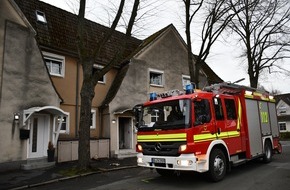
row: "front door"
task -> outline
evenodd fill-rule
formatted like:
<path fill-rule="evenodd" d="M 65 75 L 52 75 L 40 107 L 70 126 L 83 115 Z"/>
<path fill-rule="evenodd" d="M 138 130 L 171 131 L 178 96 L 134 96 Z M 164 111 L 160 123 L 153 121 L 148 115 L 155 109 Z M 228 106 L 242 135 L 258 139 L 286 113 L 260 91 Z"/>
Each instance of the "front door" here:
<path fill-rule="evenodd" d="M 133 140 L 132 134 L 133 136 L 132 119 L 129 117 L 119 117 L 119 149 L 132 149 L 132 138 Z"/>
<path fill-rule="evenodd" d="M 30 118 L 30 133 L 29 148 L 29 152 L 28 157 L 31 158 L 37 158 L 47 156 L 47 149 L 49 136 L 49 132 L 48 121 L 47 116 L 43 115 L 35 115 Z"/>

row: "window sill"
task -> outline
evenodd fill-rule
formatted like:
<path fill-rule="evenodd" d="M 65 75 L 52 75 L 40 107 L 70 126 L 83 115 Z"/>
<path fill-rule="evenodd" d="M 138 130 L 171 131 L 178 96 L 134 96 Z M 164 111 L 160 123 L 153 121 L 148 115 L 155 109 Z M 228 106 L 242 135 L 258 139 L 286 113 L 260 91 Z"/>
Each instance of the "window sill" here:
<path fill-rule="evenodd" d="M 102 81 L 98 81 L 98 85 L 99 84 L 105 85 L 106 83 Z"/>
<path fill-rule="evenodd" d="M 164 85 L 162 85 L 151 84 L 149 85 L 153 87 L 164 88 Z"/>
<path fill-rule="evenodd" d="M 50 73 L 51 76 L 57 77 L 64 78 L 64 75 L 62 75 Z"/>

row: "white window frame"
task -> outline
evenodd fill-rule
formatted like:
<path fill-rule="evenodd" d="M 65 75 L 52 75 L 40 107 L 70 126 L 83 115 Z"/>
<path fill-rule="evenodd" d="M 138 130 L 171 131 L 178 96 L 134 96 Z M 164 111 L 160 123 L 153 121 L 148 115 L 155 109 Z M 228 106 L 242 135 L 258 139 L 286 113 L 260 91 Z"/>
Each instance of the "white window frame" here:
<path fill-rule="evenodd" d="M 155 69 L 149 69 L 149 84 L 152 86 L 160 87 L 164 87 L 165 82 L 164 79 L 164 71 L 159 70 Z M 151 78 L 150 77 L 151 73 L 157 74 L 161 75 L 161 84 L 157 84 L 151 83 Z"/>
<path fill-rule="evenodd" d="M 157 113 L 153 114 L 151 114 L 151 122 L 155 122 L 153 123 L 157 122 L 159 117 Z M 153 121 L 154 120 L 156 121 Z"/>
<path fill-rule="evenodd" d="M 93 68 L 99 70 L 104 68 L 104 66 L 97 64 L 93 64 Z M 106 82 L 106 75 L 107 74 L 103 75 L 103 80 L 99 80 L 98 83 L 103 84 L 107 83 Z"/>
<path fill-rule="evenodd" d="M 190 77 L 189 75 L 182 75 L 182 85 L 184 90 L 186 90 L 186 85 L 189 84 L 190 84 Z M 189 83 L 187 82 L 188 80 L 189 82 Z"/>
<path fill-rule="evenodd" d="M 70 130 L 69 131 L 70 127 L 69 129 L 70 124 L 69 120 L 70 122 L 70 113 L 68 112 L 66 112 L 64 113 L 68 115 L 63 117 L 66 118 L 66 124 L 65 122 L 66 126 L 66 130 L 60 130 L 60 134 L 69 134 Z M 58 124 L 58 122 L 55 123 Z M 56 127 L 58 126 L 57 124 Z M 58 119 L 57 117 L 56 119 Z"/>
<path fill-rule="evenodd" d="M 54 76 L 63 77 L 65 76 L 65 57 L 60 55 L 49 53 L 47 52 L 43 52 L 44 60 L 47 68 L 50 74 L 50 75 Z M 53 61 L 56 61 L 60 63 L 61 63 L 61 72 L 59 75 L 58 73 L 54 73 L 51 68 L 51 65 L 49 69 L 47 66 L 47 64 L 45 60 L 46 59 Z"/>
<path fill-rule="evenodd" d="M 279 131 L 287 131 L 287 127 L 286 122 L 278 122 L 279 127 Z M 285 124 L 285 130 L 281 130 L 281 128 L 280 124 Z"/>
<path fill-rule="evenodd" d="M 45 24 L 47 23 L 46 17 L 44 12 L 37 10 L 35 12 L 37 21 Z"/>
<path fill-rule="evenodd" d="M 91 124 L 90 129 L 96 129 L 96 109 L 92 109 L 91 112 L 91 117 L 92 115 L 91 121 L 92 119 L 92 126 Z"/>

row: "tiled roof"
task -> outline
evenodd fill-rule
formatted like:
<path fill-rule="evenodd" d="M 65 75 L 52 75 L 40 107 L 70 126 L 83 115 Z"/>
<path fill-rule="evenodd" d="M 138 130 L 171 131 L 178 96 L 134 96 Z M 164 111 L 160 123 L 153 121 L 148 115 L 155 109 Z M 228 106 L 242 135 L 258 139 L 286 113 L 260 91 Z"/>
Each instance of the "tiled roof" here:
<path fill-rule="evenodd" d="M 37 33 L 36 40 L 43 50 L 49 49 L 47 50 L 58 52 L 63 52 L 72 55 L 77 56 L 77 46 L 76 42 L 77 26 L 77 15 L 71 13 L 38 0 L 14 0 L 17 4 Z M 123 40 L 126 36 L 123 33 L 116 31 L 112 37 L 102 50 L 102 54 L 97 61 L 101 63 L 106 63 L 114 57 L 115 53 L 123 44 Z M 109 31 L 109 28 L 89 20 L 85 20 L 85 25 L 88 38 L 86 42 L 88 50 L 92 50 L 103 35 Z M 127 41 L 128 46 L 125 52 L 124 58 L 129 56 L 130 57 L 149 44 L 157 38 L 170 27 L 175 27 L 171 24 L 148 37 L 143 41 L 136 38 L 132 37 Z M 216 83 L 224 81 L 215 74 L 213 70 L 205 63 L 202 64 L 202 68 L 208 79 L 209 83 Z M 47 23 L 42 23 L 36 20 L 36 11 L 40 11 L 44 13 L 47 21 Z"/>
<path fill-rule="evenodd" d="M 281 100 L 282 100 L 287 104 L 290 106 L 290 93 L 285 94 L 275 95 L 275 98 L 277 103 Z"/>
<path fill-rule="evenodd" d="M 40 1 L 36 0 L 15 0 L 15 1 L 28 20 L 36 31 L 37 35 L 36 37 L 39 44 L 43 49 L 47 48 L 53 51 L 59 51 L 71 54 L 77 56 L 77 46 L 76 42 L 77 26 L 77 15 L 71 13 L 56 7 Z M 86 34 L 88 37 L 86 43 L 85 41 L 88 50 L 92 50 L 96 45 L 103 35 L 109 31 L 109 28 L 88 20 L 85 21 Z M 106 63 L 112 59 L 119 47 L 123 45 L 123 39 L 125 38 L 125 34 L 115 31 L 112 37 L 102 50 L 101 58 L 97 61 Z M 127 56 L 133 51 L 137 48 L 142 41 L 136 38 L 132 37 L 127 41 L 128 48 L 125 52 L 125 56 Z M 36 15 L 36 11 L 40 11 L 44 13 L 47 21 L 47 24 L 37 21 Z"/>

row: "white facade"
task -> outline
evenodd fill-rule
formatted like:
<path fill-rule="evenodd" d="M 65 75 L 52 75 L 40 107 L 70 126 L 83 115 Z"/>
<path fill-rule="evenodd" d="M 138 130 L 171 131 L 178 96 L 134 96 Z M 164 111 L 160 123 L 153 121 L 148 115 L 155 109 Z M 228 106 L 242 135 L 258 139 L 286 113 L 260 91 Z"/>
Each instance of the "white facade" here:
<path fill-rule="evenodd" d="M 289 105 L 285 102 L 282 100 L 280 100 L 277 104 L 276 108 L 277 110 L 278 122 L 280 130 L 280 132 L 290 132 L 290 105 Z"/>

